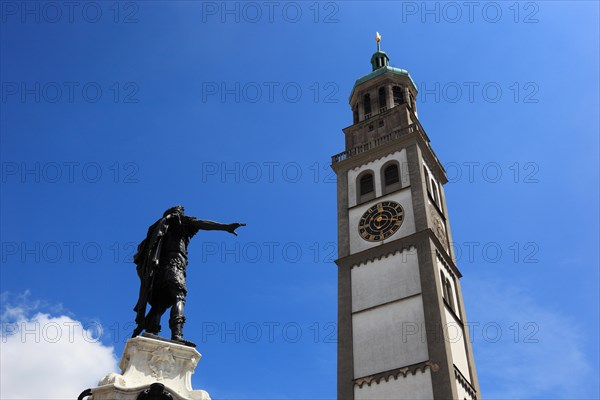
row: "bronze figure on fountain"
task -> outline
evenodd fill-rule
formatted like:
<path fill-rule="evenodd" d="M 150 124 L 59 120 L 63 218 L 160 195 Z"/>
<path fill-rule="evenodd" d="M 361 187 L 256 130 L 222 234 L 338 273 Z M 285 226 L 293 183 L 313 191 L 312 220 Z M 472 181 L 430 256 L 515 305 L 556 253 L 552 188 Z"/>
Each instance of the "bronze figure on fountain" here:
<path fill-rule="evenodd" d="M 169 326 L 171 330 L 171 339 L 184 344 L 194 346 L 194 344 L 184 339 L 182 331 L 185 320 L 184 311 L 185 299 L 187 294 L 186 279 L 186 268 L 188 264 L 187 251 L 188 245 L 192 237 L 200 230 L 220 230 L 229 232 L 237 236 L 236 229 L 246 224 L 240 223 L 223 224 L 206 220 L 201 220 L 184 215 L 184 206 L 177 206 L 167 209 L 161 218 L 149 227 L 146 238 L 139 244 L 137 253 L 133 256 L 140 282 L 140 289 L 138 302 L 134 308 L 137 326 L 134 331 L 132 337 L 137 336 L 145 330 L 147 334 L 156 335 L 161 331 L 160 321 L 163 314 L 170 308 Z M 151 306 L 150 311 L 146 314 L 147 303 Z"/>

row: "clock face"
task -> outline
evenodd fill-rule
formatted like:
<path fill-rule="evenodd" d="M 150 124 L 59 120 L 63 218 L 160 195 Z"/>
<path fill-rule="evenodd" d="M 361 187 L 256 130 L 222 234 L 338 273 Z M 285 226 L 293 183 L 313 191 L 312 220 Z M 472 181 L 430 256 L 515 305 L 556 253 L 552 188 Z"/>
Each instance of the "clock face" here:
<path fill-rule="evenodd" d="M 398 231 L 404 220 L 404 212 L 401 205 L 392 201 L 382 201 L 372 206 L 364 213 L 359 222 L 358 228 L 360 236 L 366 241 L 375 242 L 383 240 L 388 238 Z"/>

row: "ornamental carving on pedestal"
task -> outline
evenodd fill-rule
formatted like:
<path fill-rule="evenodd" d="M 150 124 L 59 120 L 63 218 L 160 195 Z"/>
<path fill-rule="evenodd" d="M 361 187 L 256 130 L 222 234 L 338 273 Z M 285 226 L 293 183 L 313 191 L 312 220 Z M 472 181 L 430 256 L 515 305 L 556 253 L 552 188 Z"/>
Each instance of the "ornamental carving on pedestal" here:
<path fill-rule="evenodd" d="M 127 386 L 124 378 L 121 374 L 113 373 L 115 372 L 111 373 L 110 373 L 103 378 L 99 381 L 99 386 L 111 384 L 117 385 L 123 387 Z"/>
<path fill-rule="evenodd" d="M 152 376 L 158 380 L 161 380 L 168 376 L 172 371 L 175 364 L 175 360 L 172 354 L 171 350 L 169 346 L 164 346 L 152 352 L 152 356 L 149 362 L 149 366 L 152 372 Z"/>

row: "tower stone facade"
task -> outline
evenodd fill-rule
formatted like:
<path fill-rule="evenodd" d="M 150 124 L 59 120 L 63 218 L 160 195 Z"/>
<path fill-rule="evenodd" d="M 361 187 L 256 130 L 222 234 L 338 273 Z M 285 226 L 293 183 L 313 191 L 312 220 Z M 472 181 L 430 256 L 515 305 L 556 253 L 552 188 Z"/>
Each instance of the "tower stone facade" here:
<path fill-rule="evenodd" d="M 443 186 L 447 181 L 446 175 L 417 116 L 417 88 L 406 70 L 390 67 L 387 53 L 380 51 L 378 35 L 378 48 L 371 58 L 372 72 L 357 80 L 350 96 L 354 124 L 344 129 L 346 150 L 332 157 L 332 167 L 337 175 L 338 221 L 338 400 L 384 399 L 479 399 L 480 395 L 460 284 L 461 274 L 455 262 L 447 207 Z"/>

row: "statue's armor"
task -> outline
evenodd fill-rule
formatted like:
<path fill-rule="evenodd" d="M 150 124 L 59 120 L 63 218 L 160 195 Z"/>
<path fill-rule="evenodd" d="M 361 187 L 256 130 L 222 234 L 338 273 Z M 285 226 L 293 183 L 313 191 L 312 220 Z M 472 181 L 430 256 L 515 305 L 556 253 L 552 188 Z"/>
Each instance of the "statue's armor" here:
<path fill-rule="evenodd" d="M 191 238 L 194 236 L 198 229 L 190 229 L 191 225 L 188 217 L 182 217 L 180 225 L 177 220 L 170 224 L 162 244 L 162 249 L 161 253 L 166 254 L 178 253 L 186 259 L 187 259 L 187 248 Z"/>
<path fill-rule="evenodd" d="M 186 217 L 181 217 L 181 223 L 178 221 L 172 221 L 169 225 L 166 235 L 163 239 L 161 253 L 158 270 L 154 282 L 149 302 L 152 306 L 160 302 L 164 305 L 170 305 L 183 298 L 187 295 L 186 278 L 186 268 L 188 263 L 187 254 L 187 248 L 191 238 L 196 234 L 199 228 L 193 225 L 194 218 Z"/>

